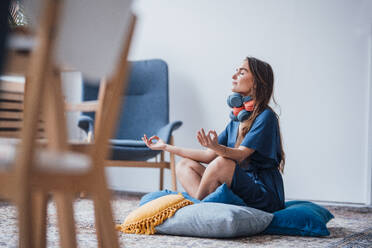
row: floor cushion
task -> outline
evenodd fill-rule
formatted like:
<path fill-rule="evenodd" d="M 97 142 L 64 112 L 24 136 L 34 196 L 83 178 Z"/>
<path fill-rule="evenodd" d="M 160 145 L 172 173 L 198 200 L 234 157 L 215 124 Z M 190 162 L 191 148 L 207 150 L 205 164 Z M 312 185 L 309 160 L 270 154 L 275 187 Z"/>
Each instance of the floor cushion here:
<path fill-rule="evenodd" d="M 130 213 L 126 218 L 122 225 L 117 225 L 116 228 L 121 231 L 125 233 L 146 234 L 155 234 L 155 226 L 160 224 L 169 217 L 173 216 L 178 209 L 194 203 L 184 198 L 182 194 L 173 194 L 160 197 L 145 204 Z"/>
<path fill-rule="evenodd" d="M 220 186 L 213 192 L 207 196 L 201 201 L 192 197 L 186 192 L 182 192 L 183 196 L 194 203 L 207 202 L 213 202 L 229 204 L 241 206 L 246 206 L 246 205 L 242 199 L 231 191 L 231 190 L 225 183 Z M 166 189 L 165 190 L 153 192 L 147 194 L 142 197 L 140 201 L 140 206 L 150 201 L 158 198 L 165 195 L 174 194 L 178 194 L 178 192 L 173 191 Z"/>
<path fill-rule="evenodd" d="M 178 210 L 173 217 L 169 218 L 162 224 L 155 227 L 156 233 L 184 236 L 216 238 L 229 238 L 254 235 L 263 231 L 270 223 L 274 215 L 260 210 L 258 210 L 253 208 L 220 203 L 204 202 L 206 203 L 190 205 Z"/>
<path fill-rule="evenodd" d="M 264 232 L 266 234 L 290 235 L 309 236 L 326 236 L 330 234 L 328 229 L 326 225 L 334 216 L 325 208 L 314 203 L 307 201 L 289 201 L 285 203 L 285 209 L 275 212 L 273 220 Z"/>
<path fill-rule="evenodd" d="M 140 200 L 140 201 L 139 205 L 141 206 L 147 203 L 160 197 L 172 194 L 179 194 L 179 192 L 173 191 L 166 189 L 165 190 L 157 191 L 148 193 L 143 196 Z M 186 192 L 182 192 L 182 194 L 184 197 L 184 198 L 189 200 L 193 202 L 194 203 L 198 203 L 201 201 L 189 196 L 190 195 Z"/>
<path fill-rule="evenodd" d="M 285 204 L 285 209 L 275 212 L 273 220 L 263 232 L 265 234 L 287 235 L 308 236 L 326 236 L 330 234 L 326 226 L 326 225 L 334 216 L 325 208 L 309 201 L 287 201 Z M 210 202 L 230 204 L 241 206 L 245 205 L 244 201 L 229 189 L 226 184 L 222 184 L 216 190 L 201 201 L 198 200 L 191 197 L 185 192 L 183 193 L 186 199 L 187 198 L 195 203 L 203 203 L 202 205 Z M 154 199 L 160 196 L 170 194 L 177 194 L 177 192 L 167 190 L 163 191 L 153 192 L 144 196 L 141 200 L 141 204 Z M 177 231 L 177 230 L 181 229 L 183 232 L 182 226 L 174 229 L 175 230 L 168 234 L 175 234 L 172 232 L 177 232 L 177 235 L 186 235 L 188 232 L 183 233 Z M 212 229 L 211 234 L 218 234 L 216 230 Z M 177 221 L 174 219 L 165 226 Z M 198 220 L 203 219 L 199 215 Z M 226 234 L 226 237 L 233 234 Z M 190 231 L 190 232 L 194 233 L 194 229 Z M 197 207 L 193 207 L 197 211 Z M 201 207 L 203 211 L 205 209 Z M 208 236 L 207 233 L 204 234 Z"/>
<path fill-rule="evenodd" d="M 233 192 L 225 183 L 220 186 L 213 192 L 207 196 L 201 201 L 204 202 L 213 202 L 229 204 L 241 206 L 247 206 L 244 201 L 240 197 L 233 193 Z"/>

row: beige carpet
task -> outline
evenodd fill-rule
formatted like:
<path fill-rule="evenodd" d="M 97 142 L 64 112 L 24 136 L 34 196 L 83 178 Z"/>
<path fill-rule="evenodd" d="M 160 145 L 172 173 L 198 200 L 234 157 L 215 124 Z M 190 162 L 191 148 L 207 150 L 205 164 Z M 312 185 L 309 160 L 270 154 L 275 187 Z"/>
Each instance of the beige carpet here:
<path fill-rule="evenodd" d="M 322 247 L 372 247 L 372 208 L 366 208 L 340 207 L 330 206 L 326 206 L 336 217 L 327 224 L 332 235 L 322 238 L 267 235 L 260 235 L 235 239 L 211 239 L 188 237 L 161 235 L 133 235 L 118 233 L 120 241 L 122 247 L 134 247 L 139 248 L 152 247 L 156 248 L 167 247 L 216 247 L 220 248 L 225 247 Z M 93 203 L 88 199 L 80 199 L 75 202 L 75 217 L 77 228 L 79 247 L 97 247 L 94 225 Z M 8 203 L 0 202 L 0 247 L 17 247 L 16 208 Z M 113 206 L 116 222 L 121 223 L 128 214 L 138 206 L 140 195 L 124 193 L 115 193 L 113 202 Z M 56 219 L 56 211 L 54 203 L 50 202 L 48 208 L 48 247 L 59 247 L 59 240 Z"/>

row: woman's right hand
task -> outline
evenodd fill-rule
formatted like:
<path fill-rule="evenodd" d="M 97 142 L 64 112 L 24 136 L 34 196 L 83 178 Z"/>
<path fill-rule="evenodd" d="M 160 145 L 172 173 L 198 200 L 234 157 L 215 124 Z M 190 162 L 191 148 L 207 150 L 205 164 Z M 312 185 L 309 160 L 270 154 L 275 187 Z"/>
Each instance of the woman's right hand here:
<path fill-rule="evenodd" d="M 163 150 L 165 149 L 167 144 L 161 139 L 157 136 L 153 136 L 148 139 L 145 133 L 144 136 L 143 135 L 142 139 L 149 148 L 153 150 Z M 156 140 L 156 141 L 154 144 L 153 141 Z"/>

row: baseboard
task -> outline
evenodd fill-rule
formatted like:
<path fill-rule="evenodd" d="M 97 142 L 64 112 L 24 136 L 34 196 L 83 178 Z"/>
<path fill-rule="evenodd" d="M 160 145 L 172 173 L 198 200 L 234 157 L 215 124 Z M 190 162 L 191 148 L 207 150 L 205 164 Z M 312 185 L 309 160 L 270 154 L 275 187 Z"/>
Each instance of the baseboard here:
<path fill-rule="evenodd" d="M 301 199 L 301 200 L 306 201 L 310 201 L 320 205 L 327 206 L 339 206 L 348 207 L 365 208 L 371 208 L 372 210 L 372 205 L 365 204 L 361 203 L 357 203 L 343 202 L 327 201 L 315 200 L 305 200 Z M 286 201 L 298 200 L 300 199 L 295 199 L 287 198 Z"/>
<path fill-rule="evenodd" d="M 125 191 L 113 189 L 110 189 L 112 193 L 112 194 L 117 195 L 121 195 L 121 196 L 125 195 L 128 196 L 136 196 L 141 197 L 146 194 L 150 192 L 146 192 L 130 191 Z"/>

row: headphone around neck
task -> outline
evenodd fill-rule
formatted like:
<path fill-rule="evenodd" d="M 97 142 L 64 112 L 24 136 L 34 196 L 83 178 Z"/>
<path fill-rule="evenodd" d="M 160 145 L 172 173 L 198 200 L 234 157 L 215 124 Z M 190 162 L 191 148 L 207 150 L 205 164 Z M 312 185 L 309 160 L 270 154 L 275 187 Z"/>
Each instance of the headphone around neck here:
<path fill-rule="evenodd" d="M 252 112 L 254 108 L 255 101 L 253 100 L 251 96 L 243 96 L 238 93 L 234 93 L 228 97 L 227 100 L 227 104 L 233 109 L 230 113 L 230 118 L 234 121 L 238 121 L 242 122 L 248 119 Z"/>

